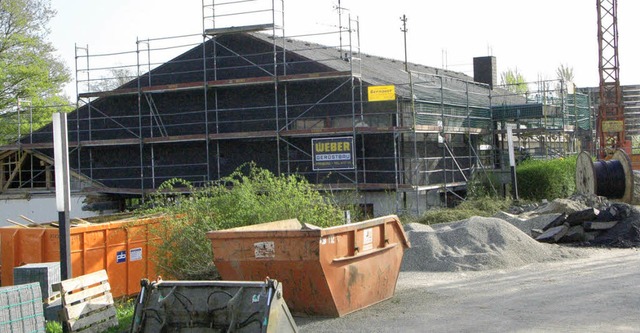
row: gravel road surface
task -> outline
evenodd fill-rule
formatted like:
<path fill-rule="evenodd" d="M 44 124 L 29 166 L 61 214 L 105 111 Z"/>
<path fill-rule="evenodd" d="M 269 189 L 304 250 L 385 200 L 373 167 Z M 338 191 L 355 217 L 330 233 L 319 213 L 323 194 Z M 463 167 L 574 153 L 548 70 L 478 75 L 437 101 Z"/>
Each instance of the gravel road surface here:
<path fill-rule="evenodd" d="M 339 318 L 314 318 L 294 317 L 301 332 L 640 332 L 640 249 L 618 249 L 586 248 L 584 257 L 548 262 L 537 262 L 513 268 L 474 271 L 440 272 L 404 271 L 400 273 L 395 296 L 391 299 Z"/>

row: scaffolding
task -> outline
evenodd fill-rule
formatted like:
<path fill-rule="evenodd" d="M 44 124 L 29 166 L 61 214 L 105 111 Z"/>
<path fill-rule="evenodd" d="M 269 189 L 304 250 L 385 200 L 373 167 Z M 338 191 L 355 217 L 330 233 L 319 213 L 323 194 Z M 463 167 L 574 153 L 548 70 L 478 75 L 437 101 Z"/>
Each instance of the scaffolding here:
<path fill-rule="evenodd" d="M 517 147 L 521 158 L 533 158 L 544 159 L 562 157 L 578 153 L 583 150 L 591 151 L 594 147 L 593 143 L 594 120 L 591 97 L 587 94 L 578 92 L 571 82 L 565 82 L 561 80 L 542 80 L 534 82 L 525 83 L 521 86 L 526 88 L 519 92 L 513 92 L 514 89 L 505 86 L 503 91 L 513 91 L 503 95 L 495 95 L 494 99 L 500 102 L 493 106 L 493 117 L 496 124 L 496 134 L 505 135 L 506 127 L 512 127 L 515 136 L 514 143 Z M 503 102 L 508 97 L 519 97 L 522 102 L 516 104 Z M 503 162 L 509 157 L 502 154 L 503 165 L 508 165 Z"/>
<path fill-rule="evenodd" d="M 430 207 L 463 198 L 467 180 L 476 172 L 501 167 L 498 137 L 507 124 L 514 123 L 521 143 L 525 143 L 527 131 L 543 129 L 548 132 L 573 133 L 586 128 L 581 96 L 568 94 L 509 96 L 505 90 L 495 90 L 460 73 L 363 54 L 359 45 L 359 23 L 344 8 L 336 7 L 339 24 L 327 31 L 291 36 L 285 34 L 284 0 L 202 0 L 202 34 L 136 40 L 136 50 L 111 53 L 89 53 L 89 46 L 76 46 L 77 109 L 69 116 L 71 168 L 79 180 L 75 189 L 87 188 L 119 197 L 141 197 L 156 190 L 166 180 L 180 178 L 199 186 L 226 176 L 238 166 L 252 160 L 277 174 L 299 174 L 325 191 L 355 191 L 363 207 L 383 197 L 391 197 L 394 212 L 419 214 Z M 39 182 L 25 174 L 21 183 L 51 189 L 50 171 L 52 167 L 45 156 L 51 156 L 51 127 L 46 126 L 0 151 L 5 167 L 0 170 L 0 183 L 5 189 L 20 188 L 14 179 L 28 168 L 41 176 Z M 337 137 L 352 139 L 354 160 L 352 167 L 333 170 L 313 169 L 313 140 Z M 367 88 L 388 85 L 394 86 L 396 99 L 384 101 L 369 101 Z M 23 164 L 16 150 L 32 152 L 45 163 Z M 525 107 L 513 118 L 513 105 L 545 105 Z M 553 107 L 562 110 L 551 115 Z"/>

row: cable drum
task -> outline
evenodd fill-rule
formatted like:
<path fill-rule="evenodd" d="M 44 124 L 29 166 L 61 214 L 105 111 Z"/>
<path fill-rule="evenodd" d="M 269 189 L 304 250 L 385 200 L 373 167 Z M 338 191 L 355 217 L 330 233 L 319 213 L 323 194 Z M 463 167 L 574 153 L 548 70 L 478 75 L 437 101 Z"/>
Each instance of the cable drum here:
<path fill-rule="evenodd" d="M 596 195 L 603 196 L 609 198 L 621 198 L 624 196 L 625 188 L 625 178 L 624 169 L 621 162 L 618 160 L 600 160 L 594 162 L 593 165 L 596 178 Z"/>
<path fill-rule="evenodd" d="M 576 189 L 578 193 L 592 194 L 631 203 L 633 198 L 633 177 L 631 165 L 631 161 L 626 153 L 623 150 L 617 149 L 610 160 L 603 160 L 593 161 L 589 153 L 585 152 L 581 152 L 578 156 L 576 167 Z"/>

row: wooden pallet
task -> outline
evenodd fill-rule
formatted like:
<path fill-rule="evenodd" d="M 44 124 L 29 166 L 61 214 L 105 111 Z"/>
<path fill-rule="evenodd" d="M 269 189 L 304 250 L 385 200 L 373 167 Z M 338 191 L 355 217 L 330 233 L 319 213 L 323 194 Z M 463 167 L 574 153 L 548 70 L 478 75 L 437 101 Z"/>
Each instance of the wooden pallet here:
<path fill-rule="evenodd" d="M 96 272 L 63 281 L 53 286 L 54 289 L 60 291 L 62 304 L 61 319 L 67 327 L 69 332 L 75 332 L 80 331 L 89 333 L 96 332 L 102 332 L 108 328 L 118 325 L 115 308 L 106 271 L 102 270 Z"/>

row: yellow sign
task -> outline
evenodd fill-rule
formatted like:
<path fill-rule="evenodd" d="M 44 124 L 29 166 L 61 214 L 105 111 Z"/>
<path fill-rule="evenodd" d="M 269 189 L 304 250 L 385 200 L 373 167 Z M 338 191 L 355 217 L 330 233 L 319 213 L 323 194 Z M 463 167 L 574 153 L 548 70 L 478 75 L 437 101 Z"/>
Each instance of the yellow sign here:
<path fill-rule="evenodd" d="M 624 122 L 620 120 L 612 120 L 608 121 L 602 121 L 601 127 L 602 131 L 606 133 L 609 132 L 623 132 L 624 130 Z"/>
<path fill-rule="evenodd" d="M 395 100 L 396 97 L 395 92 L 395 85 L 388 85 L 384 86 L 368 86 L 368 99 L 370 102 L 377 101 L 382 101 Z"/>

